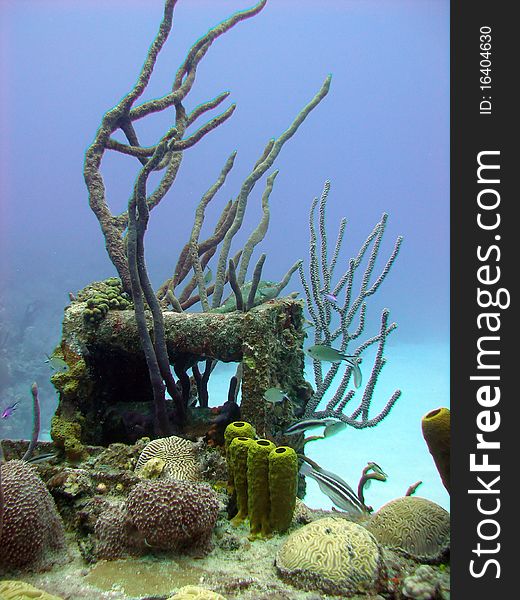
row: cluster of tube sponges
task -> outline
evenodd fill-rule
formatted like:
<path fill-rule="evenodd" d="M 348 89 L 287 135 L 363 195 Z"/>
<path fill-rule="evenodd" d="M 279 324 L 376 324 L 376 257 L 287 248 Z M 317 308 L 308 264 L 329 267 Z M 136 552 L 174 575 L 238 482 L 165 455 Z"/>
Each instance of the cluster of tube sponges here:
<path fill-rule="evenodd" d="M 130 296 L 123 290 L 121 282 L 118 278 L 111 278 L 97 283 L 83 291 L 87 292 L 85 299 L 86 305 L 83 315 L 86 322 L 91 325 L 95 325 L 104 319 L 109 310 L 124 310 L 131 306 Z"/>
<path fill-rule="evenodd" d="M 231 521 L 235 526 L 249 519 L 251 538 L 268 537 L 275 531 L 282 532 L 288 529 L 291 523 L 296 502 L 298 470 L 298 461 L 296 453 L 292 448 L 285 446 L 276 447 L 274 443 L 266 439 L 256 439 L 255 429 L 248 423 L 240 421 L 229 424 L 225 431 L 225 444 L 229 475 L 229 491 L 236 497 L 237 513 Z"/>

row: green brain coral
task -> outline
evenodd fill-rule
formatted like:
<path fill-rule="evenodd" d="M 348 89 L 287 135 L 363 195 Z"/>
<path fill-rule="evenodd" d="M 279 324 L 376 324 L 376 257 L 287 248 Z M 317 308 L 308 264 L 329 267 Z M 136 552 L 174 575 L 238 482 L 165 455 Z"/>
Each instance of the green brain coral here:
<path fill-rule="evenodd" d="M 276 558 L 276 566 L 281 577 L 297 587 L 307 590 L 314 589 L 327 594 L 339 595 L 344 597 L 359 593 L 377 593 L 382 575 L 383 564 L 380 549 L 374 537 L 362 526 L 338 517 L 328 517 L 319 519 L 300 528 L 290 535 L 279 551 Z"/>
<path fill-rule="evenodd" d="M 404 554 L 420 560 L 434 562 L 442 558 L 450 546 L 450 516 L 448 512 L 434 502 L 424 498 L 413 496 L 406 496 L 390 501 L 379 509 L 371 518 L 366 527 L 382 545 L 391 548 Z"/>

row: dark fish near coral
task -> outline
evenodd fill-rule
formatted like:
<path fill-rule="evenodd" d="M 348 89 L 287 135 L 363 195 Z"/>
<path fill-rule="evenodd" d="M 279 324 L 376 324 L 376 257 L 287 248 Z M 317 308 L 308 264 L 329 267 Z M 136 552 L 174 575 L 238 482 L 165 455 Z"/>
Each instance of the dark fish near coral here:
<path fill-rule="evenodd" d="M 62 359 L 58 357 L 51 357 L 46 354 L 47 358 L 46 363 L 49 363 L 50 367 L 55 371 L 64 373 L 69 371 L 69 367 L 67 363 Z"/>
<path fill-rule="evenodd" d="M 325 427 L 323 437 L 329 437 L 341 430 L 347 425 L 338 419 L 328 418 L 322 419 L 305 419 L 292 424 L 284 431 L 284 435 L 296 435 L 304 432 L 308 430 L 315 429 L 321 427 Z"/>
<path fill-rule="evenodd" d="M 303 475 L 311 477 L 317 481 L 321 491 L 328 496 L 335 505 L 339 508 L 353 516 L 367 514 L 367 509 L 357 496 L 351 487 L 341 478 L 335 474 L 320 467 L 317 463 L 306 457 L 301 456 L 304 460 L 300 470 Z"/>
<path fill-rule="evenodd" d="M 57 457 L 57 453 L 44 453 L 46 454 L 41 454 L 37 456 L 34 456 L 24 461 L 31 464 L 35 464 L 49 460 L 50 460 Z"/>
<path fill-rule="evenodd" d="M 306 349 L 307 354 L 316 360 L 330 362 L 338 362 L 345 361 L 353 369 L 354 383 L 356 388 L 360 387 L 362 380 L 362 374 L 358 364 L 360 359 L 358 356 L 346 355 L 340 351 L 329 346 L 323 345 L 315 345 Z"/>
<path fill-rule="evenodd" d="M 0 416 L 0 418 L 5 419 L 6 419 L 12 416 L 15 411 L 17 406 L 19 403 L 19 401 L 16 401 L 16 402 L 9 406 L 5 408 L 2 412 Z"/>

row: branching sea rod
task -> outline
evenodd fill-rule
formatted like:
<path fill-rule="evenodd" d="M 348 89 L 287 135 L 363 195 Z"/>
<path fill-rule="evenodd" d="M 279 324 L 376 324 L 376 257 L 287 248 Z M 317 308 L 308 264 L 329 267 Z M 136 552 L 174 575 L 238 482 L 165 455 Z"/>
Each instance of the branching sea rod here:
<path fill-rule="evenodd" d="M 389 272 L 398 254 L 402 240 L 399 236 L 385 265 L 372 283 L 371 279 L 389 215 L 384 214 L 367 238 L 354 258 L 350 259 L 348 268 L 334 285 L 332 281 L 346 230 L 346 219 L 341 220 L 333 253 L 329 262 L 325 214 L 330 185 L 327 180 L 320 199 L 316 198 L 312 202 L 309 220 L 310 236 L 309 261 L 309 275 L 305 274 L 303 263 L 298 267 L 306 299 L 306 303 L 314 328 L 314 344 L 331 346 L 339 341 L 339 352 L 346 353 L 350 342 L 359 338 L 364 331 L 367 307 L 366 300 L 378 290 Z M 307 418 L 319 418 L 334 417 L 358 429 L 375 426 L 386 417 L 401 394 L 400 390 L 396 390 L 379 413 L 373 417 L 369 417 L 369 410 L 378 377 L 386 361 L 383 354 L 387 337 L 398 326 L 394 323 L 388 324 L 389 311 L 384 309 L 381 316 L 379 333 L 361 343 L 355 351 L 348 350 L 349 354 L 358 357 L 370 346 L 378 344 L 373 366 L 360 403 L 348 416 L 344 411 L 355 395 L 355 389 L 347 390 L 353 367 L 347 366 L 332 397 L 323 409 L 319 409 L 319 405 L 332 385 L 340 369 L 341 362 L 334 362 L 324 374 L 321 360 L 313 360 L 316 390 L 306 405 L 305 414 Z M 353 288 L 355 274 L 368 252 L 368 258 L 359 289 L 356 294 Z M 344 291 L 344 299 L 341 304 L 336 297 Z M 316 207 L 319 215 L 316 220 Z M 356 317 L 358 321 L 354 328 Z"/>
<path fill-rule="evenodd" d="M 108 254 L 118 273 L 125 291 L 132 294 L 141 345 L 145 356 L 153 392 L 155 434 L 168 436 L 172 431 L 171 427 L 182 428 L 185 420 L 189 388 L 185 365 L 175 364 L 175 371 L 183 384 L 181 393 L 170 372 L 170 359 L 166 348 L 162 310 L 169 305 L 180 313 L 199 301 L 203 311 L 220 310 L 225 285 L 231 282 L 236 300 L 236 308 L 246 310 L 267 299 L 276 297 L 287 284 L 300 263 L 294 264 L 279 283 L 270 287 L 269 294 L 257 299 L 264 257 L 257 264 L 252 282 L 246 283 L 247 272 L 253 251 L 265 236 L 269 221 L 268 201 L 278 171 L 268 175 L 262 200 L 262 216 L 258 225 L 251 233 L 243 248 L 230 258 L 231 246 L 235 235 L 242 227 L 249 197 L 254 186 L 273 165 L 284 144 L 292 137 L 310 113 L 328 93 L 331 77 L 327 77 L 319 90 L 279 137 L 269 140 L 262 154 L 243 182 L 237 198 L 226 204 L 211 236 L 202 242 L 199 238 L 206 208 L 224 183 L 234 163 L 235 152 L 228 158 L 218 178 L 203 196 L 196 210 L 191 234 L 180 256 L 173 276 L 162 285 L 157 293 L 151 288 L 145 261 L 144 242 L 150 211 L 162 201 L 176 179 L 184 151 L 194 146 L 231 116 L 235 108 L 233 104 L 217 116 L 207 121 L 192 134 L 185 137 L 186 129 L 195 124 L 198 119 L 221 104 L 230 94 L 222 93 L 187 112 L 184 104 L 194 84 L 198 66 L 215 40 L 240 22 L 255 15 L 264 8 L 267 0 L 262 0 L 249 9 L 234 14 L 211 29 L 193 44 L 176 73 L 171 90 L 162 96 L 136 105 L 137 101 L 146 90 L 159 55 L 170 34 L 176 0 L 166 0 L 163 19 L 134 86 L 117 105 L 104 115 L 93 142 L 85 154 L 84 175 L 89 194 L 89 203 L 100 224 Z M 126 211 L 113 216 L 108 204 L 101 169 L 103 157 L 108 149 L 134 158 L 140 163 L 135 186 Z M 172 108 L 175 113 L 174 124 L 155 145 L 145 147 L 140 144 L 135 124 L 146 116 Z M 214 282 L 206 281 L 204 270 L 220 245 Z M 204 376 L 194 372 L 197 385 L 206 385 L 215 361 L 208 357 Z M 170 424 L 167 416 L 165 394 L 167 388 L 175 406 L 174 424 Z M 151 172 L 163 172 L 154 191 L 147 193 L 147 183 Z M 149 332 L 145 312 L 146 304 L 151 311 L 153 319 L 153 332 Z M 193 269 L 193 276 L 178 296 L 176 288 Z M 111 137 L 120 129 L 129 143 L 123 144 Z M 207 401 L 205 390 L 201 389 L 199 394 Z"/>

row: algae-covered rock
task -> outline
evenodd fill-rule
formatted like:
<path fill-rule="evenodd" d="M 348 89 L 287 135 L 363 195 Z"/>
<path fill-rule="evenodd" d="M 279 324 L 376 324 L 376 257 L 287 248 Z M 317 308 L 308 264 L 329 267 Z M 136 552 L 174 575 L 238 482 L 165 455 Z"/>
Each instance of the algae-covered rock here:
<path fill-rule="evenodd" d="M 76 462 L 85 458 L 87 454 L 85 447 L 80 440 L 81 436 L 81 425 L 75 421 L 70 421 L 63 419 L 56 414 L 51 420 L 51 437 L 58 448 L 64 449 L 67 460 L 72 462 Z"/>

